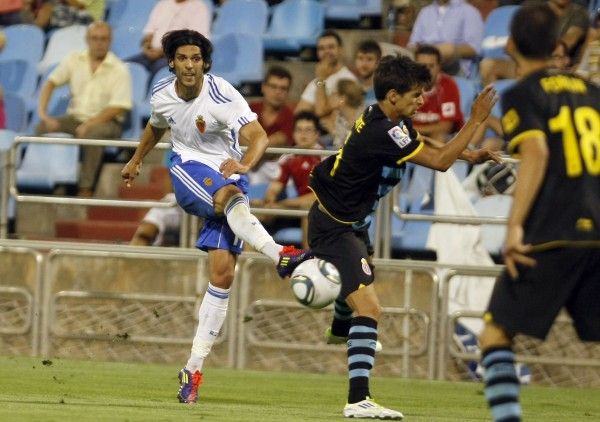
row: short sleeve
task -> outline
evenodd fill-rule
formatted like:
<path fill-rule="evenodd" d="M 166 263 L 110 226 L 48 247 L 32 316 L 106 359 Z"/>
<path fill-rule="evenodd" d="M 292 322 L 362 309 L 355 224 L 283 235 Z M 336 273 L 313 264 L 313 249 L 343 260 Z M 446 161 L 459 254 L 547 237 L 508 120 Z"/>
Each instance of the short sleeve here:
<path fill-rule="evenodd" d="M 371 153 L 381 158 L 384 164 L 391 167 L 395 167 L 401 165 L 419 152 L 424 145 L 418 139 L 418 132 L 413 128 L 411 120 L 402 121 L 397 125 L 392 124 L 379 126 L 377 130 L 379 134 L 372 134 L 373 137 L 377 136 L 382 141 L 371 143 Z"/>
<path fill-rule="evenodd" d="M 225 125 L 230 129 L 236 132 L 243 126 L 257 119 L 257 115 L 251 110 L 247 102 L 237 90 L 233 86 L 223 79 L 213 77 L 211 74 L 206 80 L 209 85 L 209 95 L 216 104 L 211 111 L 216 120 Z"/>
<path fill-rule="evenodd" d="M 525 85 L 519 84 L 518 89 L 514 86 L 504 94 L 501 99 L 502 113 L 502 117 L 501 121 L 505 140 L 508 146 L 508 152 L 513 153 L 517 153 L 519 141 L 523 139 L 522 135 L 528 132 L 537 131 L 544 133 L 545 127 L 544 116 L 538 95 Z"/>

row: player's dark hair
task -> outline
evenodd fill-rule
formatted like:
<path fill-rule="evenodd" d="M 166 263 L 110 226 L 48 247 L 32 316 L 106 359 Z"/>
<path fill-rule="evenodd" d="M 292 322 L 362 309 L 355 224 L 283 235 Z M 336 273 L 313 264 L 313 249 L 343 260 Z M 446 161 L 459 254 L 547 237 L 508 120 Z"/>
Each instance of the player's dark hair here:
<path fill-rule="evenodd" d="M 316 114 L 310 111 L 300 111 L 294 115 L 294 127 L 296 126 L 297 122 L 304 120 L 306 120 L 311 121 L 314 125 L 315 129 L 320 132 L 321 132 L 321 128 L 320 124 L 319 119 Z"/>
<path fill-rule="evenodd" d="M 366 54 L 371 53 L 376 55 L 379 60 L 382 55 L 382 51 L 380 45 L 376 40 L 368 39 L 363 41 L 358 44 L 356 52 L 358 52 Z"/>
<path fill-rule="evenodd" d="M 335 31 L 330 29 L 327 29 L 320 34 L 318 38 L 319 40 L 326 37 L 331 37 L 335 38 L 339 46 L 343 45 L 342 39 L 339 34 Z"/>
<path fill-rule="evenodd" d="M 431 55 L 436 57 L 438 63 L 442 63 L 442 59 L 441 54 L 438 48 L 432 45 L 426 44 L 422 44 L 417 47 L 417 48 L 414 53 L 414 55 L 415 59 L 418 55 Z"/>
<path fill-rule="evenodd" d="M 407 56 L 394 55 L 388 55 L 383 57 L 375 71 L 374 78 L 374 87 L 375 95 L 377 100 L 383 100 L 388 92 L 394 88 L 399 94 L 403 94 L 417 87 L 421 87 L 425 88 L 431 84 L 431 74 L 426 66 L 415 62 Z"/>
<path fill-rule="evenodd" d="M 545 59 L 550 58 L 559 38 L 558 17 L 546 3 L 535 3 L 521 6 L 515 13 L 512 19 L 510 27 L 511 35 L 517 49 L 525 58 L 534 59 Z"/>
<path fill-rule="evenodd" d="M 287 79 L 291 82 L 292 80 L 292 76 L 290 72 L 284 67 L 279 65 L 273 65 L 268 68 L 264 78 L 264 82 L 268 81 L 268 79 L 272 76 L 280 78 Z"/>
<path fill-rule="evenodd" d="M 210 70 L 212 63 L 212 55 L 213 47 L 211 42 L 207 38 L 197 31 L 186 29 L 167 32 L 161 39 L 162 47 L 165 56 L 169 62 L 174 60 L 177 49 L 182 46 L 189 45 L 194 45 L 200 48 L 202 57 L 204 64 L 203 72 L 206 73 Z M 170 67 L 170 71 L 174 73 L 174 68 Z"/>

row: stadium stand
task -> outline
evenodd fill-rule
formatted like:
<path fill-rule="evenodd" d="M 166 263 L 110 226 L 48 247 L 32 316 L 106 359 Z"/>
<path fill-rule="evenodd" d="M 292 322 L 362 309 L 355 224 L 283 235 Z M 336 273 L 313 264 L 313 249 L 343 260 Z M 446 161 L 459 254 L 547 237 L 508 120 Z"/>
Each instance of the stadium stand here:
<path fill-rule="evenodd" d="M 26 99 L 32 97 L 35 91 L 37 84 L 38 75 L 34 64 L 24 59 L 16 59 L 4 60 L 0 59 L 0 86 L 6 91 L 15 93 Z"/>
<path fill-rule="evenodd" d="M 6 45 L 0 52 L 0 61 L 19 59 L 26 60 L 36 67 L 42 56 L 44 51 L 45 41 L 45 36 L 43 31 L 35 25 L 22 24 L 8 26 L 2 29 L 6 38 Z"/>
<path fill-rule="evenodd" d="M 514 12 L 520 7 L 515 5 L 499 6 L 490 13 L 484 23 L 484 33 L 481 52 L 482 58 L 496 58 L 509 59 L 504 50 L 509 34 L 509 26 Z"/>
<path fill-rule="evenodd" d="M 85 35 L 88 27 L 81 25 L 73 25 L 71 26 L 58 29 L 52 33 L 50 37 L 42 58 L 37 67 L 39 74 L 44 74 L 55 65 L 59 63 L 62 59 L 72 52 L 86 49 Z"/>
<path fill-rule="evenodd" d="M 133 26 L 118 26 L 113 29 L 113 39 L 111 49 L 116 56 L 123 60 L 133 56 L 139 53 L 142 42 L 143 34 L 141 27 Z"/>
<path fill-rule="evenodd" d="M 52 193 L 58 185 L 77 185 L 79 178 L 79 145 L 51 144 L 29 144 L 26 150 L 20 166 L 16 173 L 17 187 L 22 190 L 26 189 L 31 190 L 48 192 Z"/>
<path fill-rule="evenodd" d="M 124 27 L 133 27 L 143 29 L 152 9 L 159 0 L 145 0 L 141 1 L 137 0 L 118 0 L 112 2 L 107 10 L 107 21 L 113 28 Z"/>
<path fill-rule="evenodd" d="M 9 129 L 18 133 L 24 132 L 27 126 L 27 105 L 25 100 L 19 95 L 12 92 L 8 91 L 4 93 L 4 103 L 6 115 L 6 129 Z"/>
<path fill-rule="evenodd" d="M 258 83 L 262 81 L 263 75 L 263 44 L 262 37 L 256 34 L 242 33 L 228 33 L 228 34 L 213 37 L 212 41 L 214 46 L 213 61 L 211 72 L 218 76 L 221 76 L 235 86 L 239 86 L 244 82 L 251 82 Z"/>
<path fill-rule="evenodd" d="M 227 0 L 219 9 L 213 21 L 211 32 L 214 37 L 232 33 L 239 33 L 263 35 L 266 29 L 269 15 L 269 9 L 267 3 L 263 0 Z"/>

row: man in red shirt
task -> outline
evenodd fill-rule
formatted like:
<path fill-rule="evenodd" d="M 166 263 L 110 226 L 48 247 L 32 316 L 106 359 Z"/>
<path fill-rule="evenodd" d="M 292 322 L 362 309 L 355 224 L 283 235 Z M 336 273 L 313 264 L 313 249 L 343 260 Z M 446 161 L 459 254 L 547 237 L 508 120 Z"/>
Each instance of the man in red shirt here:
<path fill-rule="evenodd" d="M 313 155 L 290 154 L 282 156 L 279 162 L 278 178 L 272 181 L 267 188 L 262 206 L 272 208 L 303 209 L 309 209 L 316 199 L 308 186 L 309 176 L 314 166 L 320 162 L 322 157 Z M 320 135 L 319 119 L 314 113 L 307 111 L 301 111 L 295 117 L 293 137 L 296 148 L 309 149 L 321 148 L 319 143 Z M 277 199 L 291 178 L 298 195 L 281 200 Z M 306 236 L 307 224 L 305 217 L 300 220 L 303 231 L 303 244 L 307 244 Z"/>
<path fill-rule="evenodd" d="M 264 129 L 269 139 L 269 147 L 286 147 L 293 146 L 292 134 L 294 121 L 293 110 L 287 105 L 289 92 L 293 76 L 284 68 L 276 65 L 268 69 L 261 87 L 263 99 L 249 104 L 252 111 L 258 115 L 258 121 Z M 263 158 L 249 174 L 250 184 L 269 183 L 277 173 L 278 169 L 277 155 L 271 154 L 264 154 Z"/>
<path fill-rule="evenodd" d="M 431 138 L 444 142 L 448 140 L 452 134 L 458 131 L 464 124 L 463 114 L 460 105 L 460 96 L 458 86 L 451 76 L 441 72 L 441 54 L 435 46 L 427 45 L 420 45 L 415 52 L 415 61 L 428 67 L 432 77 L 432 88 L 424 93 L 424 104 L 418 109 L 417 113 L 412 119 L 414 127 L 420 133 Z"/>

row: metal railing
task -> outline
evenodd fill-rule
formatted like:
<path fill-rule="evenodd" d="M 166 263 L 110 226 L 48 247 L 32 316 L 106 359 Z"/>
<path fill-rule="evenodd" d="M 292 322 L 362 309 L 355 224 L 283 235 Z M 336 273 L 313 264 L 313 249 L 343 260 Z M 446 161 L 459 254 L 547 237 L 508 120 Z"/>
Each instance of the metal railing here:
<path fill-rule="evenodd" d="M 28 143 L 85 145 L 126 148 L 136 148 L 138 141 L 114 140 L 99 140 L 68 138 L 17 136 L 10 150 L 3 171 L 2 192 L 0 196 L 0 239 L 7 238 L 8 218 L 8 198 L 12 196 L 18 207 L 18 203 L 39 203 L 84 206 L 103 206 L 137 208 L 162 207 L 166 208 L 177 206 L 176 202 L 168 202 L 156 200 L 128 200 L 104 198 L 84 198 L 63 196 L 28 194 L 24 194 L 18 191 L 16 180 L 17 158 L 20 145 Z M 416 214 L 406 213 L 401 210 L 399 204 L 400 187 L 396 185 L 391 194 L 383 198 L 376 212 L 373 223 L 376 227 L 373 243 L 376 257 L 389 258 L 391 254 L 391 240 L 392 232 L 390 222 L 393 214 L 403 220 L 464 224 L 506 224 L 506 218 L 496 217 L 470 217 Z M 180 247 L 194 247 L 199 224 L 198 219 L 183 212 L 180 233 Z M 325 157 L 336 154 L 336 151 L 328 150 L 271 147 L 266 150 L 274 154 L 291 154 L 314 155 Z M 252 213 L 288 217 L 302 217 L 307 215 L 308 210 L 280 209 L 253 207 Z M 154 148 L 166 150 L 170 148 L 170 143 L 160 142 Z M 516 161 L 507 157 L 507 161 L 514 162 Z"/>

